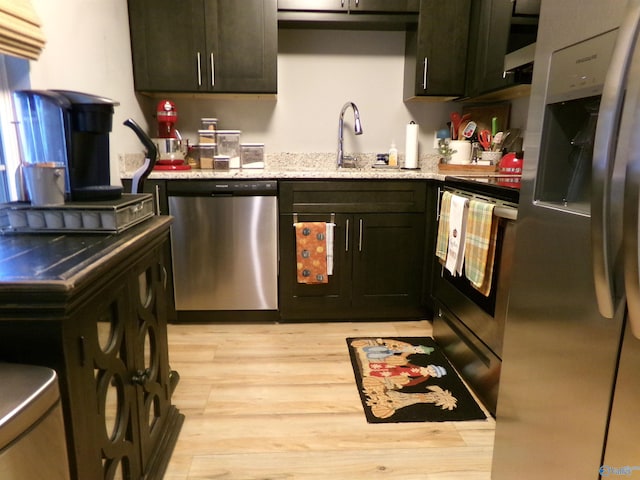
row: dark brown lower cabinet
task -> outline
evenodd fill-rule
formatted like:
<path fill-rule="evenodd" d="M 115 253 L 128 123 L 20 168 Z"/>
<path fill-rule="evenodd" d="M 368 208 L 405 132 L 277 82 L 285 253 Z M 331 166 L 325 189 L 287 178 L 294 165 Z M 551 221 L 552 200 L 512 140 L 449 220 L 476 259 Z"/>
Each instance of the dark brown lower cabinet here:
<path fill-rule="evenodd" d="M 353 266 L 352 302 L 353 306 L 369 315 L 378 310 L 392 310 L 399 313 L 403 312 L 408 315 L 415 313 L 420 301 L 422 262 L 421 250 L 424 239 L 424 214 L 385 213 L 381 214 L 370 213 L 354 215 L 354 219 Z"/>
<path fill-rule="evenodd" d="M 394 318 L 418 318 L 424 316 L 425 311 L 421 300 L 424 253 L 425 223 L 425 185 L 419 182 L 385 182 L 365 181 L 349 182 L 327 181 L 280 182 L 280 311 L 283 320 L 338 320 Z M 303 284 L 297 282 L 296 242 L 293 224 L 295 220 L 300 221 L 335 222 L 334 239 L 334 271 L 326 284 Z"/>
<path fill-rule="evenodd" d="M 167 244 L 169 237 L 170 217 L 155 217 L 118 235 L 75 234 L 20 235 L 0 237 L 0 361 L 42 365 L 55 369 L 59 377 L 71 474 L 74 479 L 162 479 L 184 418 L 171 403 L 171 397 L 179 376 L 170 369 L 167 342 Z"/>

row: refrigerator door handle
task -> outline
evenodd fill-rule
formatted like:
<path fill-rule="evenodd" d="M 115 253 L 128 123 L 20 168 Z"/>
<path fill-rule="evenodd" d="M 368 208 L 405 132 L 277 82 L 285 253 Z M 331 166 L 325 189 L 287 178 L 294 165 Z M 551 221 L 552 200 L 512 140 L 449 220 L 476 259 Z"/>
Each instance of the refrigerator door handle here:
<path fill-rule="evenodd" d="M 638 245 L 639 237 L 640 191 L 640 152 L 632 150 L 633 155 L 628 164 L 626 170 L 623 215 L 623 246 L 624 278 L 625 290 L 627 299 L 628 317 L 629 324 L 632 334 L 640 340 L 640 288 L 639 249 Z M 637 115 L 634 123 L 637 125 L 640 121 L 640 115 Z M 631 145 L 637 149 L 640 145 Z"/>
<path fill-rule="evenodd" d="M 626 82 L 640 27 L 640 3 L 634 2 L 628 8 L 620 29 L 603 89 L 594 143 L 592 175 L 591 224 L 592 258 L 596 298 L 600 314 L 606 318 L 613 318 L 615 310 L 615 292 L 613 284 L 613 255 L 611 251 L 610 199 L 611 183 L 615 158 L 616 145 Z"/>

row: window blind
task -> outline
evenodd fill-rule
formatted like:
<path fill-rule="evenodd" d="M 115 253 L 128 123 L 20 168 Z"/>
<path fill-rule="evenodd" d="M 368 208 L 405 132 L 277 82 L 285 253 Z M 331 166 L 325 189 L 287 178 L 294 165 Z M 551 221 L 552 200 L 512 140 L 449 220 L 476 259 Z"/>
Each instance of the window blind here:
<path fill-rule="evenodd" d="M 40 22 L 33 7 L 30 0 L 0 0 L 0 53 L 15 56 L 32 60 L 36 60 L 39 56 L 45 44 L 45 39 L 40 27 Z"/>

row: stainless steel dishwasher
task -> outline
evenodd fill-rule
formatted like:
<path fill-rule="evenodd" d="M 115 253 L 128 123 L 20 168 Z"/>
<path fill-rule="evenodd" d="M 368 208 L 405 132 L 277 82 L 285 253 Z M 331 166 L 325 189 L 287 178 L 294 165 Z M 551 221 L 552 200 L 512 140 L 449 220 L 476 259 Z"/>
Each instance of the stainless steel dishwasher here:
<path fill-rule="evenodd" d="M 249 181 L 172 180 L 167 183 L 169 213 L 175 218 L 171 233 L 171 241 L 177 321 L 245 321 L 277 319 L 278 249 L 277 181 Z"/>

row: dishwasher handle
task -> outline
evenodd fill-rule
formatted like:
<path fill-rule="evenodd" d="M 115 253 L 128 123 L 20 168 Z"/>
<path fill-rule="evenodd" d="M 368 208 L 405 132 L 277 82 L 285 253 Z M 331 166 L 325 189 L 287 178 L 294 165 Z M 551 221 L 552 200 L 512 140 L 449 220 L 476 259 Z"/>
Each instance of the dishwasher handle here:
<path fill-rule="evenodd" d="M 215 197 L 246 196 L 277 196 L 277 181 L 273 180 L 222 181 L 200 180 L 173 180 L 167 183 L 167 196 Z"/>

